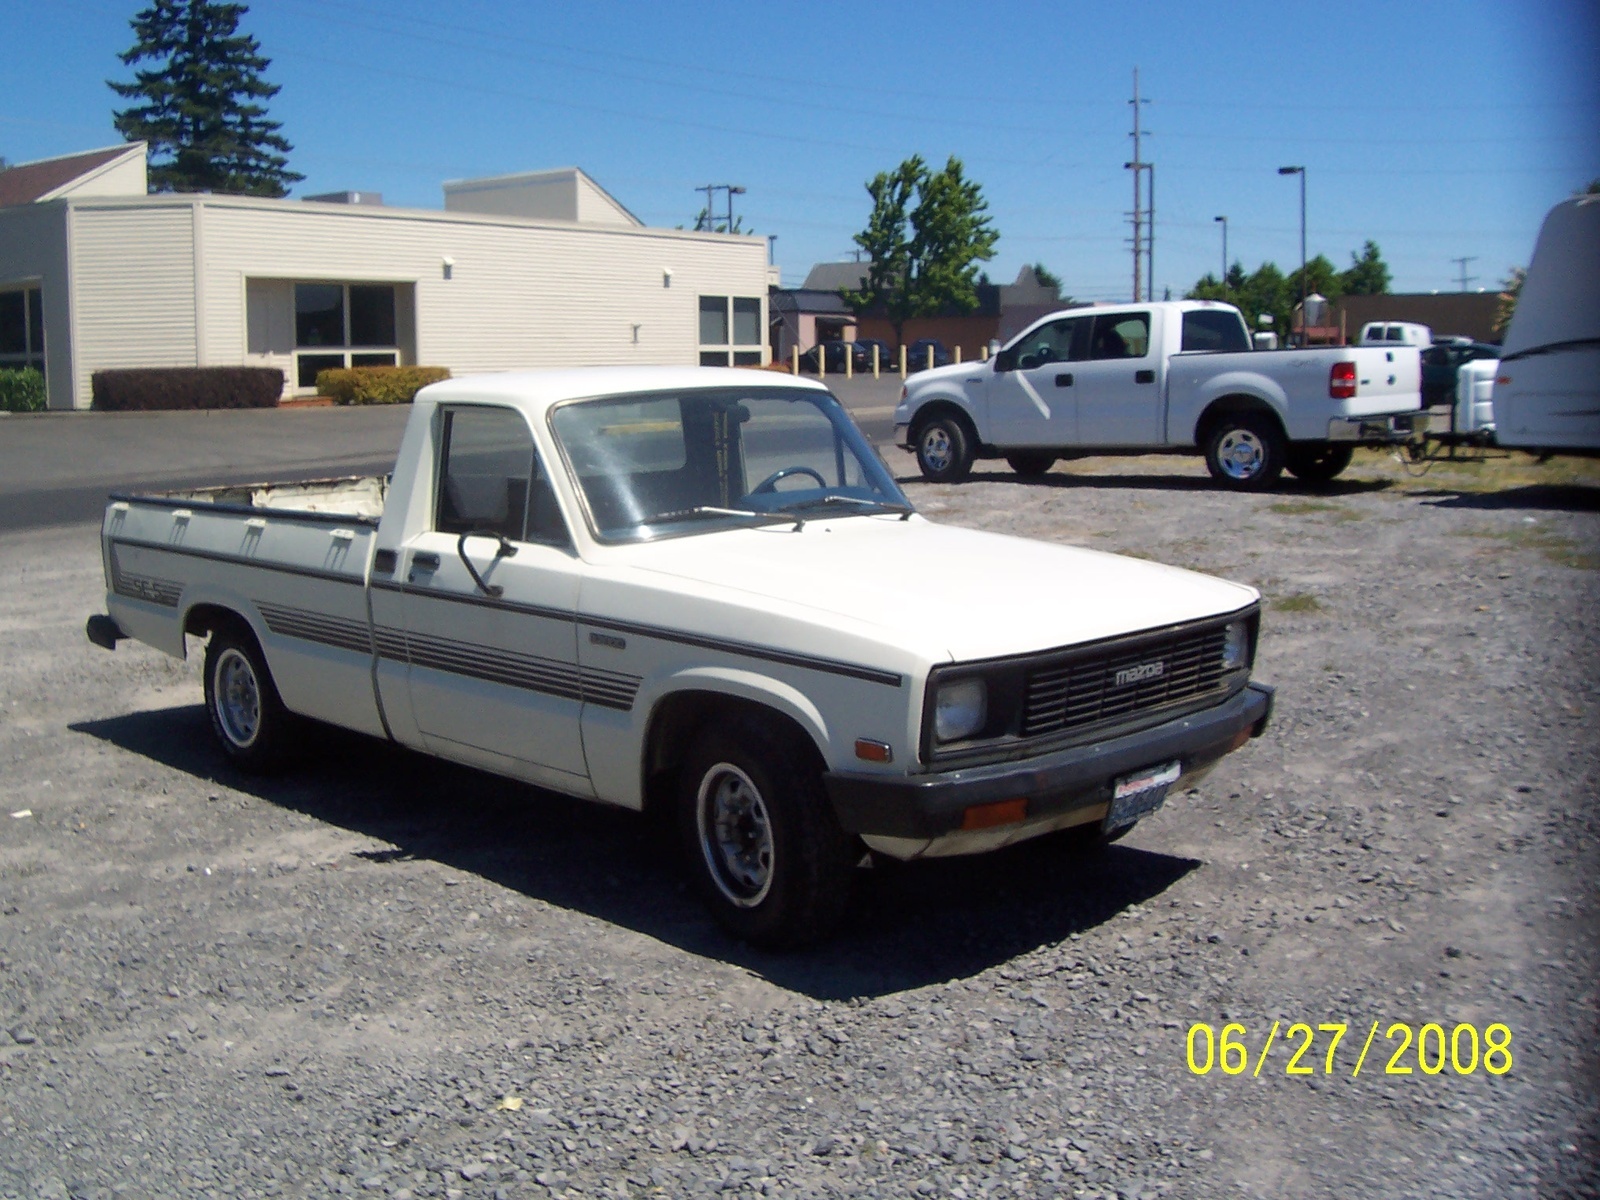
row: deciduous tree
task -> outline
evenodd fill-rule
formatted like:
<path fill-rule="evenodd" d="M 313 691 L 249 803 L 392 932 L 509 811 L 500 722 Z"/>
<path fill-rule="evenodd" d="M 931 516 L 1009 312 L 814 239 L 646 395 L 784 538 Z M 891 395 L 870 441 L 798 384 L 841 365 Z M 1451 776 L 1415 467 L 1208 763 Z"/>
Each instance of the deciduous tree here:
<path fill-rule="evenodd" d="M 280 123 L 269 120 L 263 103 L 281 90 L 261 77 L 271 61 L 261 55 L 255 37 L 238 33 L 240 20 L 247 11 L 246 5 L 205 0 L 155 0 L 130 21 L 137 42 L 119 57 L 124 65 L 151 64 L 135 72 L 133 82 L 107 81 L 119 96 L 136 102 L 114 114 L 114 126 L 128 141 L 148 141 L 153 155 L 148 179 L 151 192 L 213 192 L 282 198 L 303 176 L 287 170 L 291 145 L 279 134 Z"/>
<path fill-rule="evenodd" d="M 881 172 L 865 186 L 874 203 L 866 228 L 853 239 L 872 259 L 861 290 L 844 292 L 844 299 L 855 311 L 882 310 L 893 325 L 897 341 L 902 341 L 905 322 L 915 317 L 970 312 L 977 306 L 978 263 L 991 259 L 999 235 L 990 221 L 980 185 L 966 177 L 960 160 L 951 156 L 942 170 L 933 173 L 919 156 L 912 156 L 890 172 Z"/>

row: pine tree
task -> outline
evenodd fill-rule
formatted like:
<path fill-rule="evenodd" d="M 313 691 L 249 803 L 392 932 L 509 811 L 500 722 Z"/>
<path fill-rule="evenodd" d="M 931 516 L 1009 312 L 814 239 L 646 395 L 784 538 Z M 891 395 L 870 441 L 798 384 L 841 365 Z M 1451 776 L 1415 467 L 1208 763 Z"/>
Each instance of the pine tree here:
<path fill-rule="evenodd" d="M 149 142 L 153 158 L 149 173 L 150 191 L 211 192 L 276 197 L 286 196 L 289 186 L 305 177 L 287 170 L 290 145 L 279 133 L 280 123 L 269 120 L 263 103 L 281 90 L 261 77 L 271 61 L 261 56 L 256 38 L 237 32 L 246 5 L 205 0 L 155 0 L 130 21 L 137 43 L 119 58 L 128 67 L 149 59 L 152 67 L 135 71 L 133 83 L 107 82 L 120 97 L 138 102 L 114 114 L 114 127 L 128 140 Z"/>

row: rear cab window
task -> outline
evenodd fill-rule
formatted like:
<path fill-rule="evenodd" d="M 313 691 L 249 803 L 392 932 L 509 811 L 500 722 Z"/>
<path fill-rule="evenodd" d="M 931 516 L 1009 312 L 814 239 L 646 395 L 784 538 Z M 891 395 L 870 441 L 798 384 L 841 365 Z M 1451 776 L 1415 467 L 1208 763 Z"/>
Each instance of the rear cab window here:
<path fill-rule="evenodd" d="M 1249 351 L 1251 347 L 1247 332 L 1241 319 L 1236 313 L 1217 310 L 1195 310 L 1183 314 L 1181 350 L 1218 352 Z"/>

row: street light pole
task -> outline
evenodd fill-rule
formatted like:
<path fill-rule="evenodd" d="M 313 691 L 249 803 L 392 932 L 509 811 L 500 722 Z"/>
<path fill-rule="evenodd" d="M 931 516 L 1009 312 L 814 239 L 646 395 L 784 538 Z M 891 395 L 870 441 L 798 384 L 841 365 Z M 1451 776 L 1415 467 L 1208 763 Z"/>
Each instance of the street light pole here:
<path fill-rule="evenodd" d="M 1228 228 L 1228 218 L 1224 215 L 1214 217 L 1214 222 L 1220 222 L 1222 227 L 1222 273 L 1220 279 L 1225 298 L 1228 290 L 1228 252 L 1227 248 Z"/>
<path fill-rule="evenodd" d="M 1308 292 L 1307 281 L 1306 232 L 1306 169 L 1304 165 L 1278 167 L 1279 176 L 1298 175 L 1300 180 L 1300 231 L 1301 253 L 1301 302 L 1302 340 L 1306 337 L 1307 320 L 1306 303 Z"/>

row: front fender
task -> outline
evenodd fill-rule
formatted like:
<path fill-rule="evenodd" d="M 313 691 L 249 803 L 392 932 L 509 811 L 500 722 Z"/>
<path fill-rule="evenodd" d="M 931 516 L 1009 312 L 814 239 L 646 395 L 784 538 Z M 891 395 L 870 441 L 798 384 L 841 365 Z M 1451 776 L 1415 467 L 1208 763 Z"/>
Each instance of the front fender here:
<path fill-rule="evenodd" d="M 660 703 L 677 693 L 686 691 L 713 692 L 772 708 L 795 721 L 815 743 L 826 761 L 832 764 L 835 760 L 830 727 L 822 712 L 806 694 L 780 680 L 756 672 L 721 666 L 700 666 L 683 669 L 655 681 L 647 697 L 642 692 L 637 704 L 644 711 L 654 714 Z"/>

